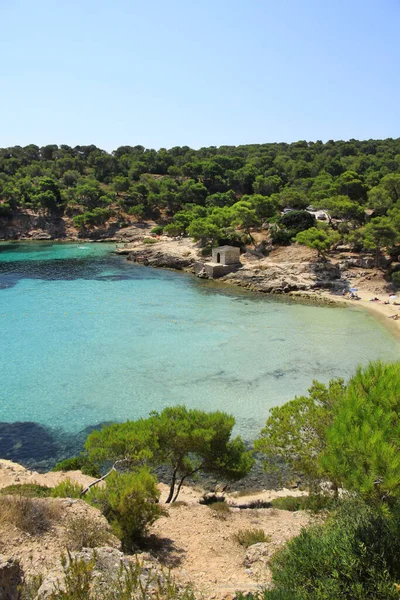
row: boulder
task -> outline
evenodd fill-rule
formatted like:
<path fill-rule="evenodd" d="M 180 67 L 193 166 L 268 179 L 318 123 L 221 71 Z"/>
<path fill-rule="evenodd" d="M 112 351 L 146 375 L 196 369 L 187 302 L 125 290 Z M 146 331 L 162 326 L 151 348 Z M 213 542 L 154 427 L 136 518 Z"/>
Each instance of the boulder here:
<path fill-rule="evenodd" d="M 260 580 L 264 580 L 268 577 L 266 573 L 269 567 L 269 562 L 275 552 L 282 547 L 284 541 L 275 541 L 271 542 L 262 542 L 254 544 L 247 549 L 243 562 L 247 572 L 256 579 Z"/>
<path fill-rule="evenodd" d="M 19 587 L 22 581 L 22 573 L 19 562 L 16 559 L 10 558 L 0 555 L 0 600 L 18 600 L 20 597 Z"/>
<path fill-rule="evenodd" d="M 31 234 L 32 239 L 37 240 L 49 240 L 53 239 L 53 236 L 50 234 L 43 231 L 33 231 Z"/>
<path fill-rule="evenodd" d="M 276 551 L 282 544 L 282 542 L 260 542 L 250 546 L 247 550 L 244 559 L 244 565 L 248 568 L 254 567 L 255 564 L 258 563 L 265 565 Z"/>

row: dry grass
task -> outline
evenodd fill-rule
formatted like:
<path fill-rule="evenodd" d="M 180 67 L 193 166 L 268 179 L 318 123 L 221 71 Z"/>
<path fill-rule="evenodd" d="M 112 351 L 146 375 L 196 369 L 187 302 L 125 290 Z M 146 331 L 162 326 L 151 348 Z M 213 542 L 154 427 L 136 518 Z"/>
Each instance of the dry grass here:
<path fill-rule="evenodd" d="M 257 543 L 264 542 L 271 542 L 271 536 L 265 534 L 264 530 L 260 529 L 241 529 L 233 536 L 235 541 L 246 548 Z"/>
<path fill-rule="evenodd" d="M 214 513 L 216 517 L 222 520 L 226 520 L 231 511 L 229 505 L 225 502 L 215 502 L 213 503 L 208 505 L 208 506 Z"/>
<path fill-rule="evenodd" d="M 85 547 L 88 548 L 94 548 L 109 544 L 111 540 L 111 534 L 107 529 L 96 521 L 84 516 L 72 518 L 66 528 L 66 547 L 70 550 L 80 550 Z"/>
<path fill-rule="evenodd" d="M 46 531 L 52 527 L 53 522 L 59 519 L 61 515 L 60 507 L 56 504 L 42 499 L 32 498 L 21 496 L 4 496 L 0 498 L 0 522 L 9 523 L 21 530 L 32 535 L 37 535 Z"/>

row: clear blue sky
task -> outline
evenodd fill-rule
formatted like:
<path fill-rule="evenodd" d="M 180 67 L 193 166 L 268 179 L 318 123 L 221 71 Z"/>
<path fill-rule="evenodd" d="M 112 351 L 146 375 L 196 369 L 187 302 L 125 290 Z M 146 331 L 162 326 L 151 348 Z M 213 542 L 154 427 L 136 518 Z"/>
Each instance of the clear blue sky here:
<path fill-rule="evenodd" d="M 76 0 L 0 0 L 1 37 L 0 100 L 0 146 L 55 143 L 72 145 L 93 143 L 108 150 L 127 144 L 158 148 L 178 145 L 201 146 L 281 141 L 400 137 L 400 0 Z"/>

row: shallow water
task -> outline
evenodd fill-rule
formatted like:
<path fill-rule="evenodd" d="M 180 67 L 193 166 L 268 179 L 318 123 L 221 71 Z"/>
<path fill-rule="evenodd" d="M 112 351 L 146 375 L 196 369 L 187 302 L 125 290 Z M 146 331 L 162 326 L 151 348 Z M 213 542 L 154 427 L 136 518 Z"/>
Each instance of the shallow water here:
<path fill-rule="evenodd" d="M 177 403 L 209 410 L 221 409 L 233 413 L 237 419 L 237 428 L 248 440 L 255 436 L 265 421 L 270 407 L 284 402 L 306 391 L 315 377 L 324 382 L 337 375 L 348 379 L 357 365 L 376 358 L 387 360 L 399 358 L 400 342 L 366 312 L 351 309 L 308 306 L 219 286 L 184 274 L 137 266 L 112 253 L 114 244 L 60 244 L 38 243 L 0 243 L 0 374 L 0 455 L 36 464 L 71 452 L 72 446 L 81 444 L 80 431 L 105 421 L 135 418 Z"/>

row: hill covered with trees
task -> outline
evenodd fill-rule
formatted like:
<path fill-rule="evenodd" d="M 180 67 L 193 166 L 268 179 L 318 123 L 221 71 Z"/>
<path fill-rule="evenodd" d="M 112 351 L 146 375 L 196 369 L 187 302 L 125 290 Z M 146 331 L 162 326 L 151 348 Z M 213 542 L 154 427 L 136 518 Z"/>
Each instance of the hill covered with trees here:
<path fill-rule="evenodd" d="M 76 228 L 83 232 L 103 225 L 111 219 L 121 227 L 137 220 L 155 220 L 159 225 L 156 232 L 174 235 L 186 234 L 206 245 L 226 242 L 239 244 L 252 242 L 252 231 L 263 227 L 274 245 L 289 244 L 295 239 L 319 250 L 322 254 L 341 239 L 349 243 L 357 250 L 392 251 L 400 241 L 400 139 L 383 140 L 274 143 L 253 145 L 212 147 L 193 150 L 186 146 L 160 150 L 146 149 L 142 146 L 121 146 L 110 154 L 93 145 L 72 147 L 61 145 L 15 147 L 0 149 L 0 218 L 9 219 L 20 213 L 27 212 L 71 218 Z M 328 220 L 324 223 L 316 221 L 310 213 L 302 212 L 309 206 L 328 211 Z M 281 216 L 283 208 L 292 208 L 294 212 Z"/>

